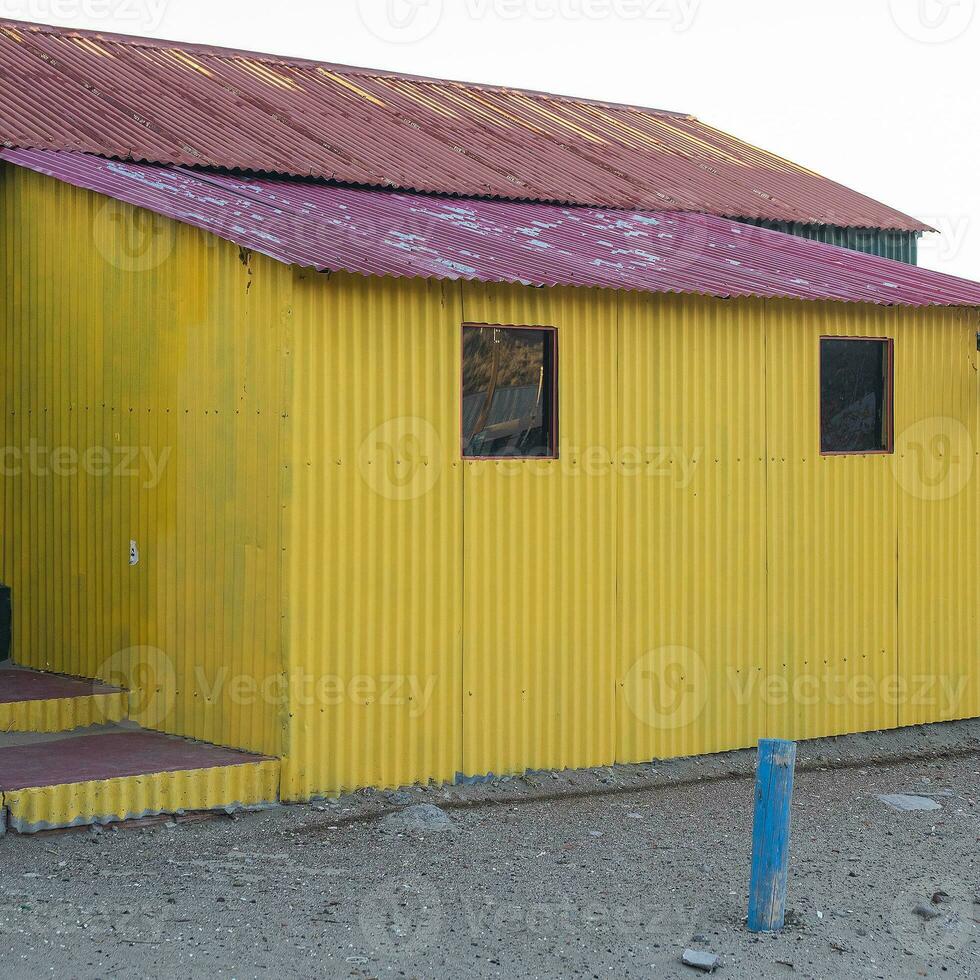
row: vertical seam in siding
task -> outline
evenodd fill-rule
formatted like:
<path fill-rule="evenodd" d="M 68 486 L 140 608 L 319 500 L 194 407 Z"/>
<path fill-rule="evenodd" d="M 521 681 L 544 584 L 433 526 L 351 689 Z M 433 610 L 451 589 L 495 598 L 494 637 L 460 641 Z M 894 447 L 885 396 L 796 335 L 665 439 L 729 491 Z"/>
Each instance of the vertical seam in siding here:
<path fill-rule="evenodd" d="M 895 613 L 896 630 L 895 634 L 896 656 L 896 675 L 901 677 L 902 667 L 902 643 L 900 594 L 901 590 L 902 569 L 900 558 L 900 544 L 901 532 L 904 521 L 904 504 L 896 508 L 895 533 Z M 895 706 L 895 727 L 900 727 L 901 707 L 897 702 Z"/>
<path fill-rule="evenodd" d="M 622 657 L 621 650 L 625 634 L 625 618 L 623 604 L 622 580 L 624 573 L 622 538 L 624 531 L 623 502 L 623 477 L 621 472 L 621 463 L 618 459 L 613 472 L 613 492 L 617 495 L 613 506 L 615 516 L 613 565 L 615 576 L 615 594 L 616 598 L 612 655 L 614 663 L 613 678 L 615 696 L 612 702 L 613 760 L 618 763 L 622 755 L 622 741 L 620 733 L 622 690 Z M 612 452 L 620 452 L 622 439 L 621 422 L 623 379 L 622 339 L 623 307 L 627 294 L 619 290 L 615 307 L 615 321 L 613 335 L 616 346 L 614 379 L 616 387 L 613 400 L 614 409 L 612 420 L 615 432 L 611 448 Z"/>
<path fill-rule="evenodd" d="M 766 683 L 773 674 L 770 602 L 770 573 L 769 532 L 771 515 L 770 510 L 770 441 L 769 340 L 772 319 L 770 304 L 762 302 L 760 306 L 762 324 L 763 358 L 762 368 L 763 376 L 763 425 L 764 477 L 762 482 L 763 542 L 763 554 L 764 558 L 762 599 L 763 603 L 763 642 L 762 661 L 766 666 Z M 761 719 L 761 727 L 765 737 L 771 737 L 771 711 L 764 706 Z"/>
<path fill-rule="evenodd" d="M 459 734 L 458 772 L 467 773 L 466 760 L 465 723 L 467 688 L 465 647 L 466 587 L 466 487 L 467 471 L 466 462 L 458 448 L 462 435 L 462 341 L 461 335 L 462 325 L 466 322 L 464 285 L 462 279 L 455 284 L 459 301 L 459 321 L 455 328 L 451 348 L 454 353 L 452 368 L 454 380 L 453 388 L 459 401 L 459 411 L 452 414 L 458 420 L 450 437 L 453 454 L 459 453 L 460 460 L 459 501 L 459 609 L 458 629 L 460 701 L 457 721 Z"/>
<path fill-rule="evenodd" d="M 292 442 L 291 421 L 294 407 L 292 401 L 293 393 L 292 360 L 286 360 L 291 341 L 291 317 L 282 315 L 284 311 L 280 308 L 277 329 L 277 339 L 279 388 L 277 409 L 279 413 L 279 444 L 276 462 L 279 473 L 278 527 L 279 609 L 279 625 L 280 669 L 282 673 L 282 700 L 277 719 L 280 732 L 280 757 L 293 756 L 293 726 L 290 722 L 291 657 L 292 653 L 290 603 L 291 575 L 289 563 L 294 514 L 287 510 L 290 493 L 290 478 L 289 463 L 292 458 Z M 290 314 L 295 301 L 295 269 L 287 267 L 277 271 L 284 282 L 288 276 L 289 287 L 287 298 Z M 286 766 L 279 768 L 279 788 L 280 800 L 284 797 Z"/>

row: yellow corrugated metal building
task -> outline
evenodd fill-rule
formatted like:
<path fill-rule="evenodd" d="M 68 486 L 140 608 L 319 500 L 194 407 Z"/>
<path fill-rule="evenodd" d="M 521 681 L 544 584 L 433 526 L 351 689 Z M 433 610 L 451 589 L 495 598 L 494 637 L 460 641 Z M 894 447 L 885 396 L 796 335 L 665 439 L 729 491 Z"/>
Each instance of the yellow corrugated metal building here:
<path fill-rule="evenodd" d="M 0 170 L 0 406 L 5 426 L 0 578 L 13 589 L 18 660 L 35 668 L 112 681 L 122 668 L 141 696 L 136 717 L 149 727 L 282 758 L 281 797 L 291 801 L 358 787 L 645 760 L 749 746 L 762 736 L 803 738 L 980 715 L 978 364 L 976 309 L 705 296 L 316 273 L 271 259 L 189 226 L 10 164 Z M 487 459 L 462 455 L 460 368 L 464 324 L 554 328 L 557 339 L 557 458 Z M 893 343 L 893 451 L 841 455 L 821 453 L 821 337 L 885 338 Z"/>

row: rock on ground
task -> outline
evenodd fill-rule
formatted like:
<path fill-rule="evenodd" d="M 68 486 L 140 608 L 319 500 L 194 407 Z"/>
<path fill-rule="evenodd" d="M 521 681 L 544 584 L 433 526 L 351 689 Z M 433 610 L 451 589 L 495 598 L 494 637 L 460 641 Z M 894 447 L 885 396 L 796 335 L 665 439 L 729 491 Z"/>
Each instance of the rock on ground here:
<path fill-rule="evenodd" d="M 441 808 L 432 804 L 415 804 L 385 815 L 381 819 L 380 823 L 383 830 L 396 833 L 452 833 L 456 828 L 452 820 Z"/>

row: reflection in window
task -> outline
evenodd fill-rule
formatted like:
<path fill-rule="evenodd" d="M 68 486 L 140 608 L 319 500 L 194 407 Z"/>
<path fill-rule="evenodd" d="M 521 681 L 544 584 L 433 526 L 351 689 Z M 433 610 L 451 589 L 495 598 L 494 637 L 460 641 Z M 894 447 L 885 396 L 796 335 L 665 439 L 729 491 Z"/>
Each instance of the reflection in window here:
<path fill-rule="evenodd" d="M 888 340 L 822 338 L 820 345 L 821 451 L 827 453 L 887 452 L 891 450 L 892 416 L 891 395 L 891 348 Z"/>
<path fill-rule="evenodd" d="M 464 456 L 514 457 L 555 456 L 556 417 L 555 330 L 482 326 L 463 328 L 462 379 L 462 451 Z"/>

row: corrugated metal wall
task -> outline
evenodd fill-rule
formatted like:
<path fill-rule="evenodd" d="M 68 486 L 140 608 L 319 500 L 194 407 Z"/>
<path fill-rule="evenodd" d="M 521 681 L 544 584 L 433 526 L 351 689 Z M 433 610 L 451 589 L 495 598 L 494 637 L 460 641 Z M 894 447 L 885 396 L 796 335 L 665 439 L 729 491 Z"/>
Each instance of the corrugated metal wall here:
<path fill-rule="evenodd" d="M 468 285 L 462 290 L 464 322 L 558 326 L 559 460 L 464 462 L 463 587 L 463 773 L 469 775 L 604 764 L 615 758 L 615 703 L 617 624 L 617 508 L 618 386 L 617 295 L 601 291 Z"/>
<path fill-rule="evenodd" d="M 332 468 L 324 448 L 294 462 L 306 490 L 291 494 L 292 579 L 305 581 L 318 541 L 331 548 L 326 583 L 310 578 L 293 597 L 290 615 L 308 618 L 289 643 L 293 665 L 344 664 L 344 673 L 374 678 L 400 664 L 413 675 L 431 670 L 450 687 L 419 720 L 404 708 L 345 696 L 345 706 L 295 710 L 297 753 L 291 795 L 371 784 L 392 785 L 456 768 L 467 777 L 537 768 L 584 766 L 744 747 L 766 734 L 799 738 L 894 725 L 939 715 L 931 703 L 914 713 L 921 691 L 951 687 L 934 665 L 961 678 L 979 643 L 971 592 L 977 585 L 976 313 L 946 310 L 910 311 L 837 304 L 767 303 L 466 284 L 457 310 L 449 288 L 336 276 L 308 282 L 313 326 L 305 328 L 293 412 L 294 446 L 320 446 L 326 435 L 308 438 L 303 419 L 315 418 L 337 445 Z M 459 461 L 459 331 L 464 322 L 558 327 L 560 457 L 557 461 Z M 894 456 L 819 456 L 819 339 L 822 334 L 895 337 L 898 453 Z M 908 459 L 942 468 L 943 441 L 916 448 L 917 425 L 936 417 L 961 421 L 955 504 L 922 498 L 904 470 Z M 378 488 L 351 461 L 366 441 L 405 473 L 407 496 L 394 500 L 388 476 Z M 942 717 L 980 714 L 973 676 Z M 421 444 L 442 473 L 422 480 L 408 475 Z M 908 536 L 930 555 L 931 566 L 903 542 Z M 324 396 L 334 430 L 321 419 Z M 462 632 L 455 656 L 445 645 Z"/>
<path fill-rule="evenodd" d="M 896 329 L 896 372 L 903 397 L 896 404 L 896 451 L 892 472 L 897 485 L 898 616 L 899 666 L 906 690 L 899 701 L 898 723 L 903 725 L 980 715 L 980 460 L 980 420 L 978 416 L 978 354 L 975 337 L 980 321 L 976 313 L 935 319 L 925 331 L 914 313 L 904 313 Z"/>
<path fill-rule="evenodd" d="M 769 659 L 777 690 L 770 709 L 771 722 L 789 737 L 802 738 L 980 714 L 976 660 L 980 647 L 976 599 L 980 570 L 977 558 L 978 474 L 976 312 L 773 304 L 768 332 L 769 470 Z M 819 337 L 823 335 L 890 337 L 895 341 L 895 455 L 818 456 Z"/>
<path fill-rule="evenodd" d="M 3 576 L 15 586 L 17 657 L 37 665 L 91 675 L 119 648 L 147 643 L 173 653 L 175 705 L 166 729 L 281 754 L 286 799 L 370 785 L 653 758 L 751 745 L 760 735 L 804 737 L 980 713 L 978 587 L 980 551 L 976 313 L 437 283 L 302 273 L 170 224 L 166 258 L 137 274 L 153 236 L 132 242 L 114 217 L 106 245 L 99 236 L 101 198 L 7 169 L 3 183 L 3 404 L 7 446 L 141 445 L 174 451 L 156 486 L 90 476 L 60 480 L 29 474 L 2 480 Z M 465 321 L 558 328 L 560 459 L 494 462 L 460 459 L 460 328 Z M 837 458 L 819 456 L 819 337 L 827 335 L 893 336 L 896 350 L 896 454 Z M 199 683 L 223 669 L 263 683 L 285 679 L 288 698 L 243 699 Z M 130 536 L 141 542 L 140 565 L 125 564 Z"/>
<path fill-rule="evenodd" d="M 918 260 L 918 241 L 921 233 L 889 229 L 844 227 L 833 225 L 810 224 L 795 222 L 772 221 L 763 219 L 736 219 L 744 223 L 767 228 L 804 238 L 916 265 Z"/>
<path fill-rule="evenodd" d="M 12 587 L 15 620 L 14 658 L 30 666 L 136 685 L 143 691 L 134 716 L 155 728 L 275 754 L 280 748 L 280 707 L 259 689 L 280 675 L 279 484 L 281 389 L 280 320 L 283 310 L 271 259 L 246 268 L 236 248 L 195 230 L 15 167 L 0 171 L 0 264 L 3 289 L 0 301 L 0 408 L 5 423 L 2 493 L 2 579 Z M 129 565 L 130 540 L 136 540 L 140 562 Z"/>
<path fill-rule="evenodd" d="M 727 303 L 696 297 L 658 297 L 625 295 L 620 335 L 622 447 L 640 463 L 620 466 L 620 605 L 618 758 L 627 762 L 748 745 L 766 729 L 761 680 L 764 669 L 766 614 L 765 308 L 761 302 Z"/>
<path fill-rule="evenodd" d="M 799 739 L 895 725 L 895 711 L 879 696 L 884 684 L 897 670 L 897 500 L 889 455 L 821 456 L 819 438 L 819 342 L 821 335 L 894 337 L 896 310 L 814 304 L 801 308 L 774 304 L 767 333 L 768 455 L 768 540 L 769 668 L 773 686 L 769 709 L 774 731 Z M 874 687 L 869 698 L 853 694 L 861 683 Z M 905 398 L 904 384 L 897 391 L 899 401 Z M 924 326 L 934 315 L 922 314 Z"/>
<path fill-rule="evenodd" d="M 460 301 L 458 288 L 434 282 L 377 280 L 298 273 L 288 355 L 293 367 L 293 391 L 289 413 L 290 483 L 286 506 L 288 591 L 286 608 L 290 686 L 290 732 L 283 769 L 283 796 L 298 799 L 312 792 L 368 785 L 399 785 L 422 779 L 452 780 L 459 767 L 461 737 L 462 481 L 457 441 L 460 407 L 458 385 Z"/>

